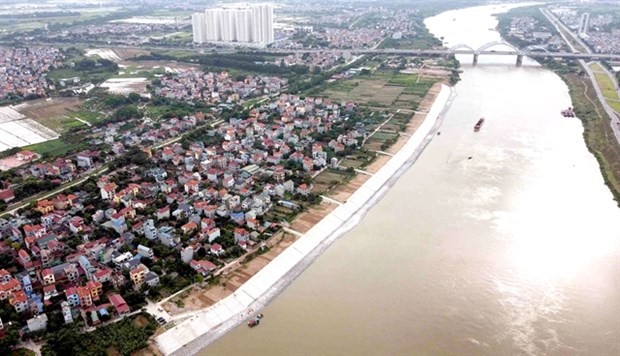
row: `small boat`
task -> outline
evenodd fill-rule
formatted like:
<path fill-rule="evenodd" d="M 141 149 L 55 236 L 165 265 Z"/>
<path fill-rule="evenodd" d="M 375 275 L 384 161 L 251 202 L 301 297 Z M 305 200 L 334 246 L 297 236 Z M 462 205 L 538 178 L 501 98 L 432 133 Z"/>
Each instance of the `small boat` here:
<path fill-rule="evenodd" d="M 248 326 L 252 328 L 260 324 L 260 320 L 263 318 L 263 314 L 258 314 L 255 318 L 249 321 L 248 322 Z"/>
<path fill-rule="evenodd" d="M 474 128 L 474 132 L 478 132 L 481 128 L 485 121 L 485 119 L 484 118 L 480 118 L 476 124 L 475 124 Z"/>
<path fill-rule="evenodd" d="M 561 111 L 561 115 L 565 117 L 575 117 L 575 114 L 572 107 L 568 107 L 570 108 Z"/>
<path fill-rule="evenodd" d="M 439 131 L 438 130 L 437 135 L 441 135 L 441 132 Z"/>

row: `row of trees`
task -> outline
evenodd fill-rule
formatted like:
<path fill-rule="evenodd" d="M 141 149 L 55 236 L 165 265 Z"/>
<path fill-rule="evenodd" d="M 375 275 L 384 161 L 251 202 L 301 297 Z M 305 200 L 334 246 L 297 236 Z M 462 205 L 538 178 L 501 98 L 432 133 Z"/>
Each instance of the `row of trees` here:
<path fill-rule="evenodd" d="M 309 73 L 309 67 L 304 65 L 296 65 L 290 66 L 278 65 L 271 63 L 273 59 L 258 53 L 244 52 L 239 53 L 198 55 L 189 57 L 176 57 L 171 55 L 155 53 L 135 57 L 136 60 L 175 60 L 194 63 L 198 63 L 204 66 L 206 71 L 214 71 L 236 69 L 256 73 L 262 73 L 283 76 L 305 75 Z"/>
<path fill-rule="evenodd" d="M 129 355 L 136 351 L 147 347 L 147 340 L 155 331 L 157 324 L 149 314 L 141 314 L 139 318 L 147 320 L 147 324 L 143 326 L 138 326 L 136 322 L 131 319 L 127 318 L 119 322 L 110 324 L 100 327 L 89 335 L 82 335 L 79 324 L 71 324 L 62 328 L 58 332 L 47 335 L 46 342 L 41 351 L 43 356 L 88 355 L 103 355 L 108 354 L 112 348 L 121 355 Z"/>

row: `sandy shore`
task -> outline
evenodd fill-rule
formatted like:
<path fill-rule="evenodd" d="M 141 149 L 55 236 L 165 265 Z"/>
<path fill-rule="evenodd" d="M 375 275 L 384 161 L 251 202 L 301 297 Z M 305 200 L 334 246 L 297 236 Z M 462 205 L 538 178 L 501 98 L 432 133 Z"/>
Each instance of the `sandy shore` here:
<path fill-rule="evenodd" d="M 164 354 L 178 355 L 195 354 L 231 329 L 246 321 L 248 316 L 258 311 L 280 293 L 338 238 L 355 226 L 372 206 L 379 200 L 404 172 L 408 170 L 435 135 L 441 124 L 444 115 L 455 95 L 453 90 L 443 84 L 431 108 L 412 135 L 402 143 L 402 147 L 374 174 L 355 184 L 360 186 L 348 197 L 345 203 L 332 211 L 311 228 L 300 238 L 242 285 L 235 292 L 203 311 L 198 311 L 189 319 L 160 335 L 155 339 L 159 349 Z"/>

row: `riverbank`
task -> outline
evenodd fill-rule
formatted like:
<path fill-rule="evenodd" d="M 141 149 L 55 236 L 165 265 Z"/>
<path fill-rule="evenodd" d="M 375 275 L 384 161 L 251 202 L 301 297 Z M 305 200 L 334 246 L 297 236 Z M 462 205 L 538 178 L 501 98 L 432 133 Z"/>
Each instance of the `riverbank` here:
<path fill-rule="evenodd" d="M 610 124 L 610 120 L 597 96 L 596 91 L 590 79 L 586 77 L 583 77 L 574 72 L 566 72 L 551 68 L 549 68 L 562 78 L 569 88 L 569 92 L 577 118 L 582 122 L 584 128 L 583 137 L 589 151 L 594 155 L 597 160 L 606 185 L 608 186 L 618 205 L 620 206 L 620 147 Z"/>
<path fill-rule="evenodd" d="M 358 223 L 364 215 L 383 195 L 389 188 L 415 161 L 434 136 L 441 124 L 443 117 L 455 94 L 453 89 L 442 84 L 442 88 L 423 122 L 407 142 L 378 172 L 373 175 L 350 196 L 346 203 L 336 208 L 288 248 L 257 273 L 232 294 L 212 306 L 157 337 L 156 342 L 162 353 L 176 355 L 196 353 L 233 328 L 247 320 L 249 311 L 256 312 L 279 294 L 339 237 Z"/>

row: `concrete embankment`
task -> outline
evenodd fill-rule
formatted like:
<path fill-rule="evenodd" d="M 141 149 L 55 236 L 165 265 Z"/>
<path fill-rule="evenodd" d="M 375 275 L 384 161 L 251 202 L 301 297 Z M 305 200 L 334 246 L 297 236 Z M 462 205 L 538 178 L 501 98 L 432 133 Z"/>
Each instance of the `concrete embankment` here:
<path fill-rule="evenodd" d="M 155 339 L 161 352 L 167 355 L 182 355 L 195 354 L 231 329 L 247 320 L 250 310 L 257 311 L 268 303 L 280 293 L 338 238 L 355 226 L 372 206 L 384 195 L 387 190 L 415 161 L 434 136 L 440 126 L 444 116 L 455 95 L 454 89 L 442 84 L 442 88 L 422 124 L 399 151 L 376 173 L 369 179 L 342 205 L 337 208 L 318 223 L 303 236 L 245 283 L 233 294 L 162 334 Z"/>

